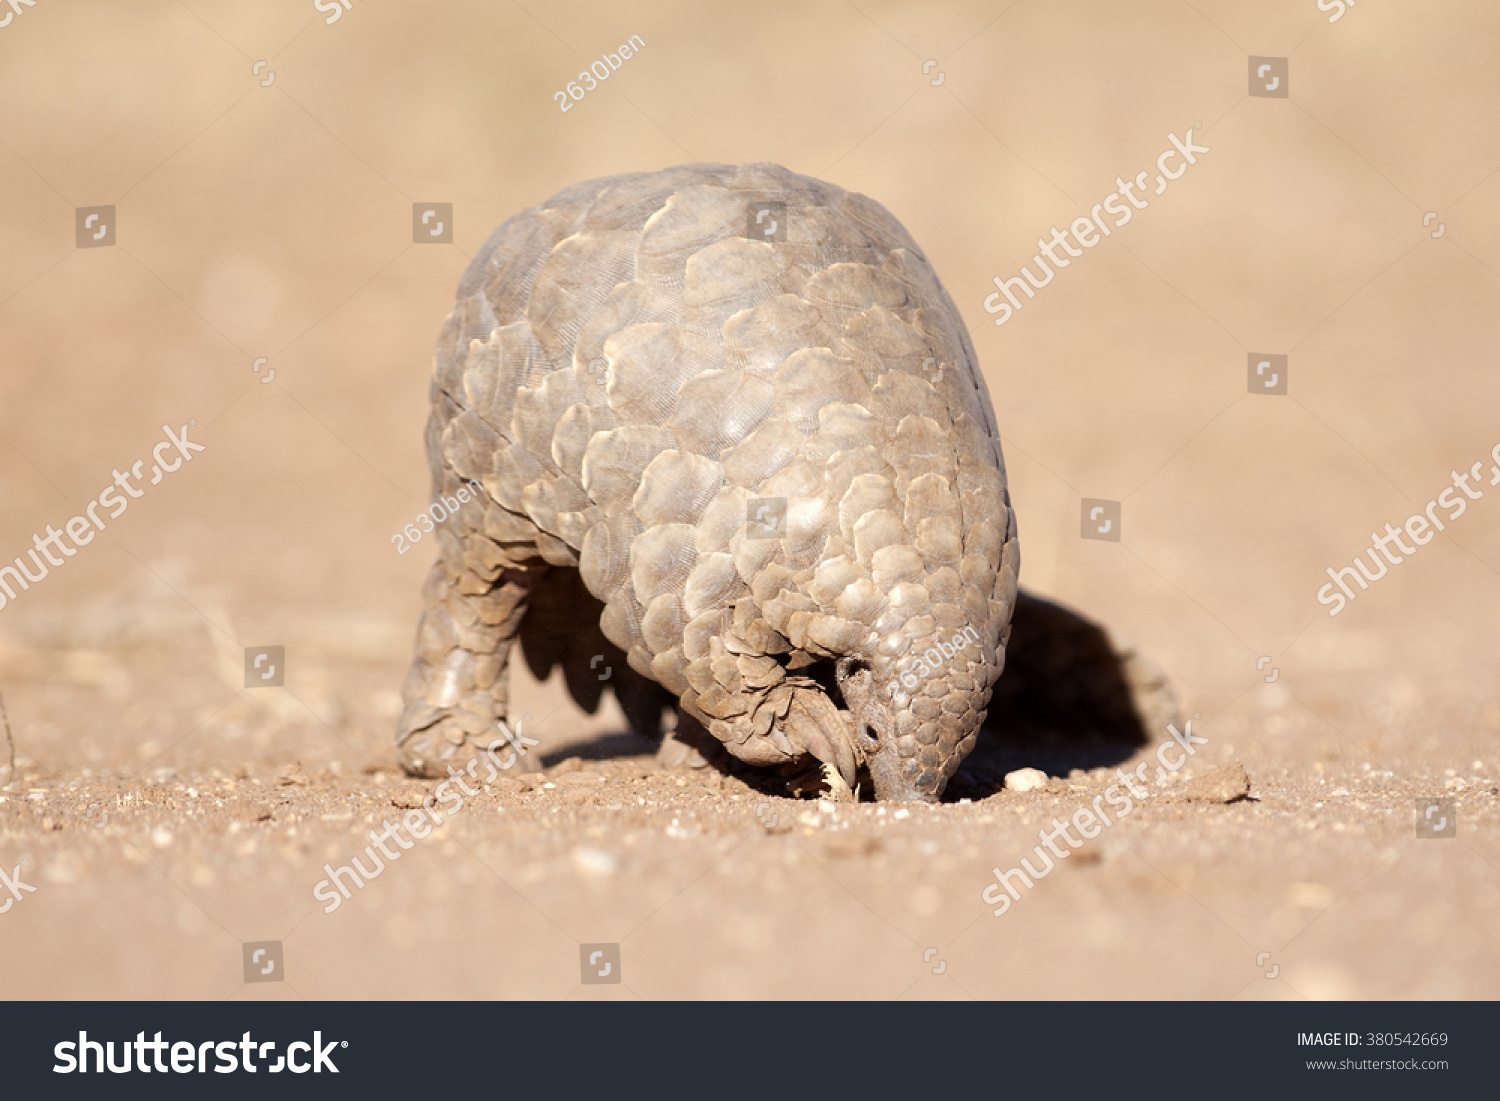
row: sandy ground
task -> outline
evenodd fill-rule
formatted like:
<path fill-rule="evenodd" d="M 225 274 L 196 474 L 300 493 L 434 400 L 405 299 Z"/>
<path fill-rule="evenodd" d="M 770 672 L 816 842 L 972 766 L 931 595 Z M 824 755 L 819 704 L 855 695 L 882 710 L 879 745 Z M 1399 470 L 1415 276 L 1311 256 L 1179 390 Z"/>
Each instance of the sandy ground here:
<path fill-rule="evenodd" d="M 3 918 L 0 961 L 13 997 L 961 997 L 1428 998 L 1493 997 L 1499 987 L 1500 815 L 1493 741 L 1499 713 L 1492 707 L 1466 739 L 1456 715 L 1356 723 L 1353 739 L 1303 717 L 1281 684 L 1256 684 L 1195 729 L 1210 740 L 1176 779 L 1147 783 L 1144 803 L 1082 847 L 998 918 L 982 898 L 993 867 L 1012 868 L 1038 844 L 1038 834 L 1117 783 L 1113 762 L 1085 770 L 1088 749 L 987 746 L 966 764 L 944 805 L 902 807 L 779 798 L 753 774 L 658 766 L 651 746 L 625 733 L 611 706 L 587 719 L 552 685 L 528 681 L 520 703 L 540 744 L 330 915 L 313 895 L 327 864 L 345 866 L 387 822 L 396 822 L 436 787 L 398 774 L 376 715 L 330 713 L 319 723 L 288 689 L 235 690 L 223 681 L 168 721 L 138 689 L 172 682 L 181 651 L 72 651 L 7 658 L 45 676 L 12 690 L 12 711 L 50 716 L 23 726 L 22 748 L 66 727 L 82 736 L 45 768 L 23 756 L 22 782 L 6 787 L 0 817 L 7 857 L 37 889 Z M 1229 803 L 1189 801 L 1192 778 L 1237 760 L 1249 771 L 1250 797 Z M 283 941 L 285 983 L 243 985 L 242 943 Z M 580 986 L 580 944 L 620 944 L 622 985 Z M 1450 798 L 1460 828 L 1453 839 L 1417 839 L 1415 803 Z M 1042 791 L 995 790 L 997 776 L 1029 760 L 1059 772 Z M 393 671 L 351 663 L 328 674 L 378 700 Z M 1149 746 L 1124 764 L 1156 760 Z"/>
<path fill-rule="evenodd" d="M 0 868 L 31 886 L 0 918 L 0 991 L 5 997 L 1490 998 L 1500 996 L 1500 694 L 1494 659 L 1500 610 L 1500 490 L 1485 496 L 1334 619 L 1314 600 L 1327 566 L 1348 564 L 1381 526 L 1418 512 L 1500 441 L 1500 123 L 1495 11 L 1481 2 L 1352 7 L 1333 25 L 1313 2 L 735 5 L 402 5 L 362 0 L 330 26 L 306 3 L 41 3 L 0 31 L 0 560 L 79 513 L 110 478 L 191 417 L 206 451 L 150 491 L 93 543 L 0 611 L 0 679 L 19 755 L 14 775 L 0 758 Z M 398 775 L 390 743 L 431 543 L 399 556 L 389 541 L 427 502 L 421 439 L 432 344 L 466 260 L 503 218 L 579 179 L 694 160 L 773 160 L 877 197 L 922 243 L 967 320 L 997 408 L 1023 544 L 1022 582 L 1121 630 L 1170 673 L 1204 744 L 1186 768 L 995 918 L 981 895 L 1053 822 L 1089 804 L 1168 735 L 1125 751 L 1010 736 L 977 753 L 940 807 L 837 805 L 779 797 L 754 775 L 659 767 L 610 702 L 592 717 L 518 670 L 518 710 L 539 746 L 330 915 L 313 888 L 433 788 Z M 1197 121 L 1208 155 L 999 329 L 981 303 L 1049 230 L 1085 212 Z M 564 116 L 551 97 L 579 68 L 635 33 L 648 45 Z M 454 203 L 454 244 L 413 245 L 410 208 L 428 200 Z M 1247 97 L 1247 57 L 1290 57 L 1290 98 Z M 1122 501 L 1122 542 L 1079 539 L 1082 498 Z M 286 687 L 244 689 L 244 649 L 285 646 Z M 1247 392 L 1249 354 L 1289 354 L 1286 397 Z M 116 245 L 76 249 L 76 208 L 114 204 Z M 1193 780 L 1239 761 L 1249 798 L 1195 802 Z M 245 983 L 243 944 L 279 940 L 282 982 Z M 584 985 L 579 945 L 619 945 L 618 984 Z M 1456 836 L 1419 839 L 1419 806 L 1442 799 Z M 1002 790 L 998 778 L 1026 766 L 1051 774 L 1042 790 Z"/>

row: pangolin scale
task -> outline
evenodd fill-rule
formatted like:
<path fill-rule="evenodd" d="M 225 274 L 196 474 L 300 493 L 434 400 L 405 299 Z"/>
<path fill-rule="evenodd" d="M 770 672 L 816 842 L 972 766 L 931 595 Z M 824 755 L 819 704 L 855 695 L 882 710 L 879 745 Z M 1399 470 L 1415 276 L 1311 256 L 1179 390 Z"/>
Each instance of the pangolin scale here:
<path fill-rule="evenodd" d="M 501 225 L 469 266 L 437 345 L 426 441 L 436 494 L 464 503 L 441 525 L 398 731 L 398 756 L 409 772 L 435 777 L 491 741 L 507 706 L 506 667 L 531 595 L 548 571 L 573 570 L 604 609 L 598 625 L 638 673 L 676 696 L 683 722 L 697 721 L 737 759 L 759 766 L 822 762 L 831 782 L 853 790 L 867 778 L 880 800 L 935 800 L 975 742 L 1004 654 L 1017 592 L 1019 549 L 993 409 L 964 322 L 922 251 L 893 216 L 872 199 L 771 164 L 690 165 L 579 183 Z"/>

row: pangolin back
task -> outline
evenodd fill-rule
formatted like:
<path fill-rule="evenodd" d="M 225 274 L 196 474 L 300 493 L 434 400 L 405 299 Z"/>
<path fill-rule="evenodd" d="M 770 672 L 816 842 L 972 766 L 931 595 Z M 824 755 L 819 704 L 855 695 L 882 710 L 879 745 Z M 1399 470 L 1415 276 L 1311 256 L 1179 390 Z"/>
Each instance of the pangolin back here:
<path fill-rule="evenodd" d="M 893 216 L 871 199 L 770 164 L 693 165 L 579 183 L 501 225 L 468 267 L 437 346 L 427 446 L 437 492 L 453 499 L 465 481 L 484 487 L 438 530 L 439 545 L 398 737 L 406 767 L 432 775 L 467 744 L 485 744 L 505 709 L 504 665 L 538 567 L 573 567 L 605 608 L 599 625 L 638 673 L 662 685 L 736 757 L 761 766 L 817 757 L 851 785 L 867 766 L 879 797 L 935 799 L 973 742 L 1002 662 L 1020 558 L 993 410 L 962 319 L 919 248 Z"/>

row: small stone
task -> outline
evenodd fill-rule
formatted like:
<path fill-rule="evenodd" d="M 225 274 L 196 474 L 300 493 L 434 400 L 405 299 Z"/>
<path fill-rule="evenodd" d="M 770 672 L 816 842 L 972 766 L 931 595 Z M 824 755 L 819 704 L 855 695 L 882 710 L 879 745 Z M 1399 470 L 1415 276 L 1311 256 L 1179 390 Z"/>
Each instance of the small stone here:
<path fill-rule="evenodd" d="M 559 776 L 580 771 L 583 767 L 581 759 L 577 757 L 569 757 L 547 771 L 549 778 L 556 780 Z"/>
<path fill-rule="evenodd" d="M 1049 782 L 1048 775 L 1040 769 L 1032 768 L 1025 768 L 1008 773 L 1004 778 L 1004 788 L 1018 792 L 1027 792 L 1045 789 Z"/>
<path fill-rule="evenodd" d="M 159 826 L 153 830 L 151 837 L 152 843 L 158 848 L 165 848 L 171 845 L 174 839 L 174 835 L 171 830 L 163 826 Z"/>
<path fill-rule="evenodd" d="M 390 796 L 391 805 L 401 808 L 410 809 L 421 808 L 428 794 L 427 790 L 423 785 L 413 782 L 407 782 L 399 785 L 392 789 Z"/>
<path fill-rule="evenodd" d="M 530 785 L 521 780 L 509 777 L 500 777 L 491 786 L 503 794 L 519 794 L 530 790 Z"/>
<path fill-rule="evenodd" d="M 169 782 L 177 777 L 177 770 L 172 767 L 160 767 L 152 770 L 149 774 L 149 778 L 152 783 L 161 784 Z"/>
<path fill-rule="evenodd" d="M 1185 785 L 1183 795 L 1188 802 L 1227 804 L 1246 798 L 1251 790 L 1250 778 L 1239 761 L 1212 769 L 1188 781 Z"/>

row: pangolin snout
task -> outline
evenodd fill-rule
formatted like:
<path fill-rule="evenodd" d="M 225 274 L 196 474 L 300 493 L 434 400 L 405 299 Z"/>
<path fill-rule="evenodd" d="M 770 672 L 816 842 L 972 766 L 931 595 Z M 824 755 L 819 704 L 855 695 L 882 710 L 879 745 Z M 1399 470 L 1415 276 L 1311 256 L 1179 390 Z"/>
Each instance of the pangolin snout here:
<path fill-rule="evenodd" d="M 922 770 L 915 758 L 903 759 L 899 751 L 895 716 L 879 697 L 874 675 L 868 662 L 858 658 L 846 657 L 837 664 L 837 675 L 839 687 L 853 724 L 855 741 L 864 759 L 877 799 L 882 802 L 936 802 L 941 786 L 932 783 L 925 788 L 917 782 Z"/>
<path fill-rule="evenodd" d="M 920 697 L 895 690 L 883 694 L 870 663 L 858 657 L 846 657 L 836 665 L 838 685 L 853 728 L 853 739 L 867 769 L 878 801 L 937 802 L 947 783 L 972 746 L 972 735 L 962 735 L 962 723 L 937 723 L 936 738 L 926 745 L 920 741 L 920 724 L 902 723 L 902 710 L 911 721 L 914 709 L 932 708 L 940 698 L 947 706 L 942 709 L 954 716 L 966 710 L 982 714 L 989 695 L 963 676 L 936 674 L 926 684 L 938 690 Z M 918 736 L 900 736 L 903 726 L 918 728 Z"/>

